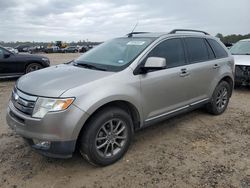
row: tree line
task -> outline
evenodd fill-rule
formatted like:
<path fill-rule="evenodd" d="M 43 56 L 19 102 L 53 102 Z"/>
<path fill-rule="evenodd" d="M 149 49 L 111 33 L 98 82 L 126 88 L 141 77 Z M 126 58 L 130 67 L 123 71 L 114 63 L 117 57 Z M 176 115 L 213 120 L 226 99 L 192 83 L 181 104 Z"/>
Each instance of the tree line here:
<path fill-rule="evenodd" d="M 240 35 L 233 34 L 225 36 L 222 35 L 224 34 L 219 33 L 215 36 L 218 37 L 223 43 L 228 44 L 232 44 L 238 42 L 239 40 L 246 39 L 250 38 L 250 33 L 245 35 L 242 35 L 238 34 Z"/>

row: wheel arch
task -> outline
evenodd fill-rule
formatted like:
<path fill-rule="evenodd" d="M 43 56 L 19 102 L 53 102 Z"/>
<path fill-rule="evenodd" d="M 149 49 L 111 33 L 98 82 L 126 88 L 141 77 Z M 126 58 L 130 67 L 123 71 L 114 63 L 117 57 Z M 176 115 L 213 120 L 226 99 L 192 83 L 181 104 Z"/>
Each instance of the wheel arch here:
<path fill-rule="evenodd" d="M 127 111 L 131 116 L 133 124 L 132 131 L 138 130 L 140 127 L 141 121 L 140 117 L 141 118 L 139 111 L 135 105 L 134 105 L 130 102 L 123 100 L 114 100 L 116 101 L 111 101 L 104 104 L 95 109 L 89 116 L 83 124 L 79 132 L 78 131 L 77 142 L 77 146 L 78 148 L 80 138 L 82 134 L 82 133 L 87 127 L 85 126 L 90 120 L 94 115 L 95 114 L 99 111 L 107 107 L 113 106 L 121 108 Z"/>
<path fill-rule="evenodd" d="M 219 83 L 223 81 L 227 82 L 230 86 L 231 90 L 230 92 L 230 96 L 231 98 L 234 87 L 234 81 L 231 77 L 227 75 L 228 76 L 224 76 L 224 77 L 220 79 Z"/>
<path fill-rule="evenodd" d="M 26 70 L 29 65 L 33 63 L 35 63 L 41 65 L 43 68 L 44 66 L 41 62 L 32 60 L 33 61 L 27 61 L 24 68 L 24 73 L 26 73 Z"/>

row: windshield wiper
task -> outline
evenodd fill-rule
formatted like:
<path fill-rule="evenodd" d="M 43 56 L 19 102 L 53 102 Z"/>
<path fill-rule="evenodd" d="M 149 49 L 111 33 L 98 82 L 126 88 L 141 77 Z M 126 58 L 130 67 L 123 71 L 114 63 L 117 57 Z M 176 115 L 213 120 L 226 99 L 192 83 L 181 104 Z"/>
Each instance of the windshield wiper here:
<path fill-rule="evenodd" d="M 250 53 L 232 53 L 232 55 L 250 55 Z"/>
<path fill-rule="evenodd" d="M 106 69 L 98 67 L 94 65 L 85 63 L 75 63 L 72 65 L 76 66 L 80 66 L 85 68 L 99 70 L 104 71 L 108 71 Z"/>

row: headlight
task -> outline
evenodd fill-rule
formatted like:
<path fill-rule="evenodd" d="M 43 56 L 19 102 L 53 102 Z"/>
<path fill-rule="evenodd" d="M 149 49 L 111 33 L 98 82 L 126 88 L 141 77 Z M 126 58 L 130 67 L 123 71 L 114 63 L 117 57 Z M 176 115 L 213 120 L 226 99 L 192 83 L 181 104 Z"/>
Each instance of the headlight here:
<path fill-rule="evenodd" d="M 64 99 L 47 98 L 39 97 L 37 100 L 34 108 L 32 117 L 39 118 L 43 118 L 48 112 L 52 112 L 61 111 L 66 109 L 73 103 L 74 99 L 75 98 L 62 98 Z"/>
<path fill-rule="evenodd" d="M 42 58 L 42 61 L 47 62 L 49 62 L 49 59 L 47 58 Z"/>

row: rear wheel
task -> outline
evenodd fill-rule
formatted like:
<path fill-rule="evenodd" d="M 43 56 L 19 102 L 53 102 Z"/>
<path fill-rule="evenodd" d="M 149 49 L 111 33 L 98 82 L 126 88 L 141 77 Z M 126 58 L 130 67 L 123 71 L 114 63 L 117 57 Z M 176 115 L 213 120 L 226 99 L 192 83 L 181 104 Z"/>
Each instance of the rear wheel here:
<path fill-rule="evenodd" d="M 207 109 L 209 113 L 216 115 L 222 114 L 226 109 L 228 105 L 229 99 L 230 99 L 231 89 L 229 83 L 225 81 L 221 81 L 217 86 L 214 91 L 211 102 L 208 104 L 207 105 Z"/>
<path fill-rule="evenodd" d="M 25 73 L 27 73 L 35 71 L 41 69 L 42 67 L 40 64 L 36 63 L 33 63 L 29 64 L 26 68 Z"/>
<path fill-rule="evenodd" d="M 90 120 L 86 125 L 86 129 L 82 131 L 82 136 L 80 140 L 80 152 L 84 158 L 88 160 L 91 164 L 103 166 L 109 165 L 115 162 L 121 158 L 125 154 L 129 147 L 131 141 L 132 135 L 132 122 L 131 118 L 128 113 L 124 110 L 117 107 L 108 107 L 101 110 L 92 116 Z"/>

